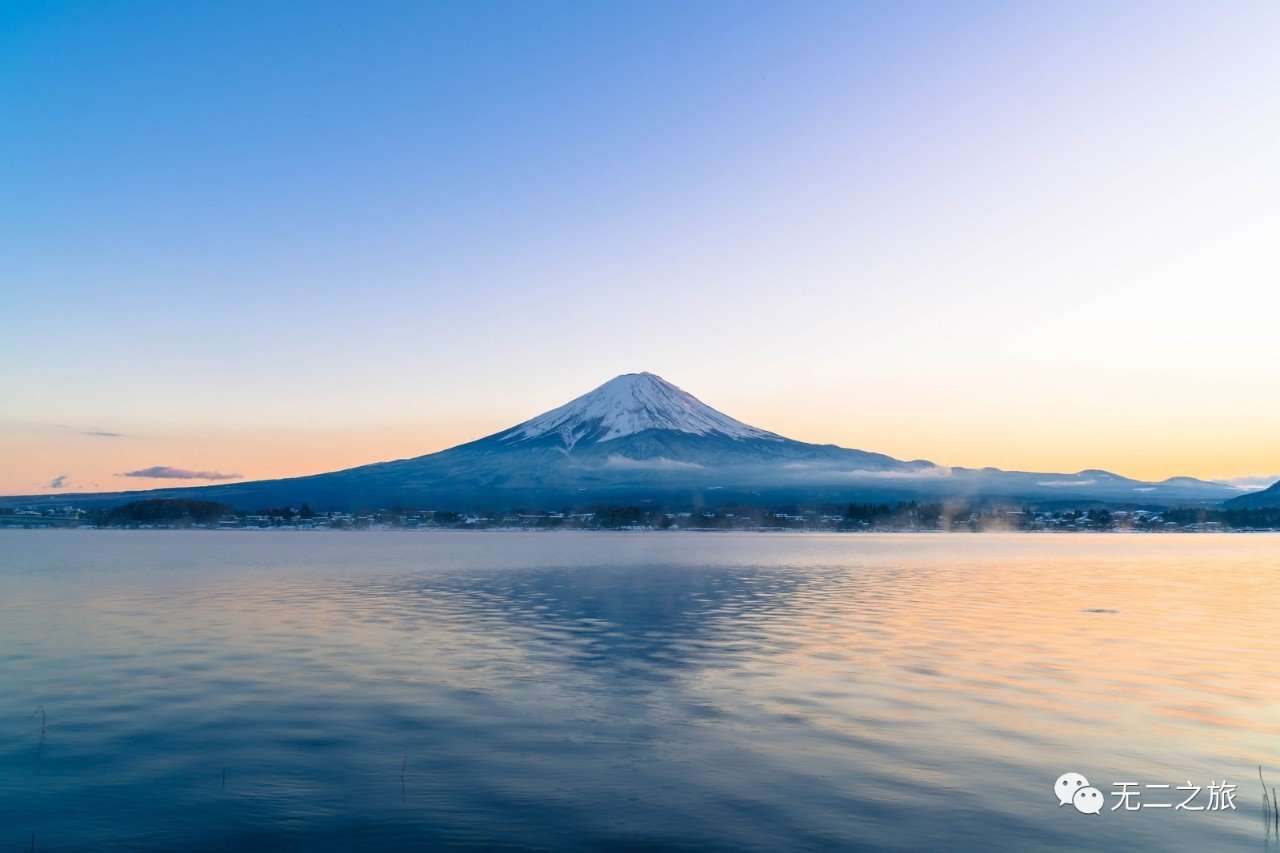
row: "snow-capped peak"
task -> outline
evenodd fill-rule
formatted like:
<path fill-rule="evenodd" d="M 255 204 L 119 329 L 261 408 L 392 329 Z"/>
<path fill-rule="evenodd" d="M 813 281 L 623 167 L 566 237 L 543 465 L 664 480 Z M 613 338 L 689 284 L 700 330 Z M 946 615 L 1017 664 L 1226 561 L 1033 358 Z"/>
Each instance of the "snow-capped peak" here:
<path fill-rule="evenodd" d="M 533 439 L 552 433 L 560 436 L 568 450 L 584 439 L 603 442 L 651 429 L 667 430 L 700 435 L 719 435 L 734 439 L 762 439 L 781 440 L 781 436 L 742 423 L 708 406 L 683 390 L 654 374 L 644 372 L 621 375 L 566 404 L 520 424 L 498 437 L 502 442 L 511 443 Z"/>

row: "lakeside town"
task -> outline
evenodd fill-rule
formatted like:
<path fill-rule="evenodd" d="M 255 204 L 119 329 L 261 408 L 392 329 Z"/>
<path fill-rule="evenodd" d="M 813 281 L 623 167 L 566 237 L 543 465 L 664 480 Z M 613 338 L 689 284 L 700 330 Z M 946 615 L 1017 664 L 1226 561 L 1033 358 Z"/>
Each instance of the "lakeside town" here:
<path fill-rule="evenodd" d="M 596 507 L 588 510 L 477 512 L 391 508 L 357 512 L 315 511 L 309 506 L 266 508 L 246 513 L 216 502 L 159 499 L 139 501 L 105 509 L 75 506 L 22 506 L 0 509 L 0 528 L 212 529 L 217 530 L 629 530 L 867 532 L 1016 532 L 1203 532 L 1280 530 L 1280 509 L 1132 508 L 1051 508 L 904 503 L 892 504 L 848 504 L 841 507 L 797 508 L 724 507 L 699 511 L 671 511 L 642 507 Z"/>

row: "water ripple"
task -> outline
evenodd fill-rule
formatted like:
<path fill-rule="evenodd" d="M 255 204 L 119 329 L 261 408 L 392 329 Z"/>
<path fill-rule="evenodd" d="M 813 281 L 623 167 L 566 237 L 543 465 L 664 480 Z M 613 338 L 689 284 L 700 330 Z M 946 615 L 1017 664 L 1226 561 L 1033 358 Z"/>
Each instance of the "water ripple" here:
<path fill-rule="evenodd" d="M 379 849 L 995 850 L 1266 848 L 1255 765 L 1279 779 L 1279 537 L 580 535 L 427 534 L 409 535 L 4 531 L 0 545 L 0 844 L 24 850 L 33 832 L 47 850 Z M 1239 781 L 1239 813 L 1113 813 L 1092 820 L 1056 807 L 1048 785 L 1067 768 L 1099 780 Z M 49 715 L 44 736 L 31 712 L 41 705 Z"/>

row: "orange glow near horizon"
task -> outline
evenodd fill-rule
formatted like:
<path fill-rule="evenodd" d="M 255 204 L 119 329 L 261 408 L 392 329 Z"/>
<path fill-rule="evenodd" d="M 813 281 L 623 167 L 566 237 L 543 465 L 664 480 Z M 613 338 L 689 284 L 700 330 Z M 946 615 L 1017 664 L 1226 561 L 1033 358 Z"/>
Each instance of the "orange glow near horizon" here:
<path fill-rule="evenodd" d="M 1152 4 L 1104 15 L 1072 5 L 936 7 L 924 16 L 841 3 L 731 10 L 629 8 L 592 39 L 572 3 L 531 30 L 517 16 L 456 14 L 418 3 L 422 27 L 374 13 L 368 40 L 349 40 L 346 14 L 252 18 L 284 36 L 252 39 L 233 73 L 189 60 L 223 24 L 220 4 L 173 17 L 174 37 L 160 39 L 123 16 L 32 12 L 50 23 L 13 30 L 19 98 L 0 99 L 13 156 L 1 157 L 0 232 L 0 495 L 200 484 L 118 476 L 157 466 L 267 478 L 311 474 L 440 450 L 515 425 L 627 372 L 652 371 L 735 419 L 794 438 L 956 466 L 1067 473 L 1096 468 L 1143 480 L 1280 476 L 1280 374 L 1275 325 L 1280 312 L 1280 112 L 1270 94 L 1280 76 L 1280 4 L 1253 3 L 1229 15 L 1211 4 Z M 503 78 L 530 88 L 514 99 L 493 88 Z"/>
<path fill-rule="evenodd" d="M 1068 473 L 1096 467 L 1138 479 L 1155 480 L 1180 475 L 1211 479 L 1280 473 L 1280 449 L 1273 440 L 1280 426 L 1261 419 L 1225 424 L 1192 420 L 1163 424 L 1135 418 L 1103 430 L 1087 422 L 1097 413 L 1082 410 L 1044 422 L 1040 405 L 987 410 L 1000 424 L 973 423 L 978 412 L 940 401 L 950 417 L 931 416 L 931 405 L 913 405 L 905 399 L 897 410 L 863 408 L 847 396 L 820 394 L 806 406 L 786 405 L 782 393 L 767 402 L 747 397 L 715 405 L 740 419 L 800 440 L 882 452 L 901 459 L 924 458 L 941 465 Z M 203 485 L 210 481 L 128 477 L 120 474 L 157 465 L 240 474 L 243 481 L 315 474 L 439 451 L 509 427 L 537 412 L 526 410 L 497 419 L 453 418 L 437 423 L 304 428 L 218 426 L 200 430 L 172 427 L 163 431 L 129 431 L 115 437 L 91 435 L 87 430 L 34 426 L 0 431 L 0 494 L 114 491 Z M 60 474 L 69 474 L 59 489 L 48 485 Z M 545 409 L 565 401 L 548 400 Z"/>

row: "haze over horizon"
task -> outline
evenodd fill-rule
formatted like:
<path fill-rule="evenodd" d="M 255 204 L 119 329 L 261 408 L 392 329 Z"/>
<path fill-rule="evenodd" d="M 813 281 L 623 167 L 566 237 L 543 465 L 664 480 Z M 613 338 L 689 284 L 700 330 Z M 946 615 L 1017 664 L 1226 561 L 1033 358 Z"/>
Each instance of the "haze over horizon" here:
<path fill-rule="evenodd" d="M 292 10 L 236 2 L 191 8 L 142 3 L 124 14 L 86 3 L 10 5 L 0 18 L 0 288 L 0 354 L 6 390 L 0 417 L 0 494 L 119 490 L 314 473 L 432 452 L 510 427 L 628 371 L 653 371 L 736 419 L 793 438 L 957 466 L 1071 472 L 1094 467 L 1152 481 L 1181 474 L 1211 479 L 1280 472 L 1275 316 L 1280 316 L 1280 53 L 1280 5 L 1260 2 L 1050 9 L 734 4 L 454 9 L 394 3 L 355 15 L 339 2 Z"/>

